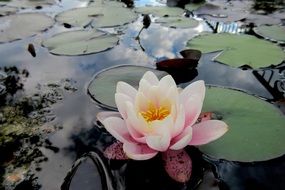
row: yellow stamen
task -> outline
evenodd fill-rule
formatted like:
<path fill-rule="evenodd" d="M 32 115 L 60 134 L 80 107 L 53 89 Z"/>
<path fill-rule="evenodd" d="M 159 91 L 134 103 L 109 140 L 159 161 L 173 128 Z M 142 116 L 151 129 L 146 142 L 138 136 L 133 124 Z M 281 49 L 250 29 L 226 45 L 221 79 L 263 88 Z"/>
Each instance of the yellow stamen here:
<path fill-rule="evenodd" d="M 144 112 L 140 112 L 140 113 L 147 122 L 150 122 L 156 120 L 162 120 L 170 114 L 170 112 L 167 108 L 163 107 L 161 107 L 157 108 L 153 106 L 149 106 L 149 109 L 148 110 Z"/>

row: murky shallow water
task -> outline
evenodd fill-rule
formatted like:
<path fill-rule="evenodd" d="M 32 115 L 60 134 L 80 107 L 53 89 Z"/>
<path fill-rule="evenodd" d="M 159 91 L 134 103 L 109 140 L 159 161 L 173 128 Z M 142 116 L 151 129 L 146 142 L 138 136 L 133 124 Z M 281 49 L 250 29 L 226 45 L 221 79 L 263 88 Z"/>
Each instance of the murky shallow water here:
<path fill-rule="evenodd" d="M 156 60 L 179 57 L 179 51 L 183 50 L 187 40 L 203 31 L 211 31 L 203 21 L 197 29 L 175 29 L 163 27 L 157 24 L 153 24 L 141 34 L 141 44 L 145 50 L 143 52 L 135 38 L 142 26 L 142 17 L 139 17 L 135 22 L 123 27 L 127 29 L 121 37 L 119 45 L 108 51 L 92 55 L 78 56 L 56 56 L 49 53 L 47 49 L 41 46 L 42 39 L 57 32 L 69 30 L 57 24 L 52 28 L 41 34 L 11 43 L 0 44 L 1 67 L 15 66 L 20 70 L 26 69 L 30 74 L 23 82 L 23 90 L 18 96 L 31 96 L 38 92 L 39 85 L 60 84 L 67 80 L 75 81 L 71 85 L 77 90 L 73 91 L 61 89 L 62 99 L 52 105 L 52 112 L 57 118 L 47 125 L 60 125 L 63 129 L 54 131 L 46 137 L 54 147 L 58 148 L 59 152 L 45 145 L 39 148 L 48 159 L 38 164 L 32 163 L 31 168 L 37 178 L 36 182 L 44 189 L 53 190 L 59 189 L 67 173 L 76 159 L 84 153 L 96 148 L 101 149 L 111 142 L 112 138 L 96 128 L 96 115 L 101 109 L 87 94 L 87 86 L 93 75 L 101 70 L 115 65 L 128 64 L 148 66 L 154 68 Z M 256 163 L 242 164 L 224 161 L 210 161 L 214 167 L 205 164 L 208 170 L 214 169 L 217 178 L 222 179 L 220 189 L 281 189 L 285 187 L 285 182 L 281 180 L 285 170 L 284 157 L 273 161 L 262 163 Z M 272 69 L 275 75 L 267 87 L 253 74 L 252 70 L 241 70 L 210 61 L 217 53 L 212 53 L 203 56 L 197 69 L 198 73 L 194 80 L 204 79 L 207 84 L 239 89 L 266 99 L 276 98 L 276 90 L 268 90 L 281 76 L 278 69 Z M 165 176 L 157 178 L 161 169 L 154 171 L 150 166 L 160 165 L 157 160 L 153 160 L 151 164 L 144 162 L 139 164 L 129 163 L 126 175 L 126 179 L 129 185 L 127 189 L 187 189 L 186 185 L 181 185 L 164 182 Z M 86 6 L 86 2 L 74 0 L 64 0 L 60 3 L 37 11 L 46 13 L 51 16 L 64 10 L 74 7 Z M 35 58 L 26 50 L 29 43 L 34 44 L 37 54 Z M 261 70 L 257 72 L 265 77 L 270 74 L 271 70 L 265 71 Z M 215 179 L 209 174 L 214 182 L 211 189 L 218 189 Z M 138 1 L 136 5 L 140 6 L 150 2 Z M 152 173 L 145 181 L 138 181 L 143 177 Z M 121 172 L 117 171 L 114 175 L 119 178 Z M 194 178 L 190 183 L 194 184 L 198 180 Z M 22 187 L 18 186 L 18 189 L 28 189 Z M 197 165 L 204 164 L 197 161 Z M 200 170 L 197 175 L 202 175 Z M 137 182 L 141 187 L 136 187 Z M 144 170 L 141 174 L 139 170 Z M 31 10 L 22 10 L 26 12 Z"/>

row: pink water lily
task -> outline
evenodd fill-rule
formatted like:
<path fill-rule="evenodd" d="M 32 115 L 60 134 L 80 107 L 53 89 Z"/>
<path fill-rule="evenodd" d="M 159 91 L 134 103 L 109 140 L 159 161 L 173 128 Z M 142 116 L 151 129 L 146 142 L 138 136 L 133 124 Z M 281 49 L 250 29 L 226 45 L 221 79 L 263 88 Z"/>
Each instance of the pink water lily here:
<path fill-rule="evenodd" d="M 122 143 L 122 148 L 127 157 L 136 160 L 146 160 L 152 158 L 160 152 L 164 152 L 171 151 L 171 156 L 188 145 L 202 145 L 210 142 L 222 136 L 227 131 L 228 127 L 223 121 L 217 120 L 204 120 L 196 122 L 201 112 L 202 107 L 205 95 L 205 86 L 204 81 L 197 81 L 189 85 L 180 92 L 173 78 L 168 75 L 159 80 L 154 73 L 148 71 L 143 76 L 139 83 L 139 88 L 137 89 L 124 82 L 118 82 L 115 97 L 116 104 L 119 112 L 101 112 L 96 116 L 110 134 Z"/>

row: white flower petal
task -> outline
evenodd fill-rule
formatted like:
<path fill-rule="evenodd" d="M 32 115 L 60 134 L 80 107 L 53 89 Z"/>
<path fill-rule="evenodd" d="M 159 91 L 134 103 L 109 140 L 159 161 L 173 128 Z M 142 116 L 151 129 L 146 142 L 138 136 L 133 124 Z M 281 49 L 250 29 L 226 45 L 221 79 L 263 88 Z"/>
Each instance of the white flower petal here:
<path fill-rule="evenodd" d="M 156 151 L 148 147 L 147 145 L 143 144 L 128 143 L 124 143 L 123 145 L 123 149 L 127 156 L 132 159 L 137 160 L 147 160 L 152 158 L 157 155 L 158 151 Z"/>
<path fill-rule="evenodd" d="M 172 139 L 171 142 L 170 149 L 174 150 L 178 150 L 182 149 L 186 146 L 188 145 L 192 138 L 192 129 L 191 127 L 185 130 L 179 135 Z"/>
<path fill-rule="evenodd" d="M 157 77 L 153 72 L 149 71 L 148 71 L 143 75 L 142 79 L 143 79 L 149 82 L 149 84 L 154 85 L 158 85 L 159 81 Z"/>
<path fill-rule="evenodd" d="M 125 120 L 127 111 L 126 108 L 127 110 L 126 103 L 127 102 L 132 102 L 132 99 L 128 96 L 124 94 L 120 93 L 116 93 L 115 96 L 115 100 L 118 110 L 123 118 L 124 118 Z"/>
<path fill-rule="evenodd" d="M 120 93 L 124 94 L 128 96 L 134 101 L 137 93 L 137 90 L 133 87 L 127 83 L 120 81 L 117 84 L 116 88 L 116 92 L 119 93 Z"/>
<path fill-rule="evenodd" d="M 188 97 L 194 95 L 196 97 L 200 97 L 201 101 L 203 102 L 205 95 L 205 85 L 204 81 L 200 80 L 195 82 L 194 82 L 190 84 L 185 88 L 183 90 L 180 94 L 180 99 L 182 103 L 187 101 Z"/>

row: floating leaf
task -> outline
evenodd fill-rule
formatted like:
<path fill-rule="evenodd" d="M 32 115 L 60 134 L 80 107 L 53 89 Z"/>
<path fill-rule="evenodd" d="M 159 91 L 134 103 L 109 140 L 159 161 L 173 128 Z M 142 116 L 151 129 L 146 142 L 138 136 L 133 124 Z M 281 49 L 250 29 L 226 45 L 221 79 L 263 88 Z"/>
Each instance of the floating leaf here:
<path fill-rule="evenodd" d="M 207 53 L 217 51 L 224 51 L 216 57 L 215 60 L 216 61 L 236 67 L 243 65 L 248 65 L 253 68 L 264 67 L 271 65 L 271 64 L 276 65 L 281 63 L 285 57 L 285 54 L 279 46 L 268 41 L 259 39 L 253 36 L 247 35 L 238 35 L 222 33 L 220 34 L 214 34 L 202 35 L 192 39 L 193 40 L 188 41 L 187 47 L 200 50 L 203 53 Z"/>
<path fill-rule="evenodd" d="M 47 47 L 51 53 L 59 55 L 83 55 L 101 52 L 113 47 L 117 44 L 119 39 L 114 35 L 106 35 L 105 33 L 97 31 L 86 31 L 80 30 L 76 31 L 64 32 L 56 35 L 42 42 L 43 46 Z"/>
<path fill-rule="evenodd" d="M 13 1 L 5 2 L 0 2 L 0 5 L 7 5 L 16 7 L 21 8 L 31 8 L 40 6 L 51 5 L 55 4 L 56 1 L 54 0 L 11 0 Z"/>
<path fill-rule="evenodd" d="M 43 31 L 52 26 L 54 22 L 53 22 L 52 18 L 49 17 L 43 14 L 37 13 L 24 13 L 22 14 L 13 15 L 2 17 L 0 17 L 0 43 L 3 42 L 8 42 L 24 38 L 38 33 Z"/>
<path fill-rule="evenodd" d="M 199 24 L 199 22 L 198 21 L 191 18 L 183 17 L 164 17 L 156 20 L 157 23 L 161 23 L 164 26 L 176 28 L 193 28 L 198 26 Z"/>
<path fill-rule="evenodd" d="M 184 12 L 184 10 L 180 8 L 175 7 L 159 6 L 155 6 L 153 7 L 139 7 L 135 9 L 136 12 L 144 14 L 151 14 L 155 16 L 162 17 L 169 17 L 182 16 Z"/>
<path fill-rule="evenodd" d="M 200 17 L 210 20 L 221 22 L 229 22 L 238 21 L 245 18 L 247 16 L 248 12 L 243 9 L 239 9 L 221 6 L 209 3 L 207 3 L 205 4 L 196 10 L 195 9 L 195 14 L 196 14 Z"/>
<path fill-rule="evenodd" d="M 144 73 L 148 71 L 152 71 L 153 72 L 160 78 L 168 74 L 165 72 L 156 70 L 151 68 L 139 66 L 126 65 L 123 65 L 119 66 L 113 67 L 103 71 L 96 74 L 94 78 L 91 82 L 88 87 L 88 94 L 96 101 L 101 104 L 105 107 L 113 109 L 116 109 L 115 99 L 114 99 L 116 88 L 117 82 L 119 81 L 123 81 L 135 87 L 138 87 L 139 82 Z"/>
<path fill-rule="evenodd" d="M 188 181 L 190 179 L 192 172 L 192 161 L 188 154 L 187 154 L 185 150 L 169 150 L 167 151 L 162 153 L 162 158 L 164 161 L 164 166 L 166 171 L 171 178 L 178 182 L 184 183 Z"/>
<path fill-rule="evenodd" d="M 137 18 L 137 15 L 130 9 L 123 7 L 124 4 L 119 2 L 113 1 L 109 1 L 111 2 L 104 2 L 104 4 L 102 4 L 81 8 L 72 9 L 61 13 L 56 16 L 56 19 L 58 22 L 68 24 L 72 26 L 86 27 L 89 26 L 97 28 L 102 27 L 110 27 L 122 25 L 131 22 Z"/>
<path fill-rule="evenodd" d="M 227 133 L 219 139 L 209 144 L 198 147 L 201 151 L 210 156 L 219 159 L 223 159 L 246 162 L 257 161 L 262 161 L 272 159 L 280 156 L 285 153 L 285 140 L 284 136 L 285 132 L 285 117 L 276 107 L 262 100 L 239 91 L 220 88 L 212 87 L 207 89 L 206 96 L 203 107 L 203 111 L 208 112 L 212 112 L 220 117 L 230 127 Z"/>
<path fill-rule="evenodd" d="M 205 4 L 204 0 L 203 2 L 195 3 L 190 3 L 185 5 L 185 9 L 189 11 L 195 11 L 196 10 Z"/>
<path fill-rule="evenodd" d="M 270 26 L 266 25 L 262 25 L 255 28 L 254 29 L 255 33 L 256 33 L 261 36 L 265 38 L 272 39 L 270 40 L 278 41 L 284 43 L 285 43 L 285 27 L 276 25 Z"/>
<path fill-rule="evenodd" d="M 119 142 L 116 142 L 112 144 L 104 150 L 104 156 L 109 159 L 121 160 L 125 160 L 129 159 L 125 153 L 124 154 L 123 147 L 123 143 L 122 143 L 118 141 Z"/>
<path fill-rule="evenodd" d="M 4 6 L 0 6 L 0 16 L 4 16 L 16 13 L 17 9 L 16 7 Z"/>

